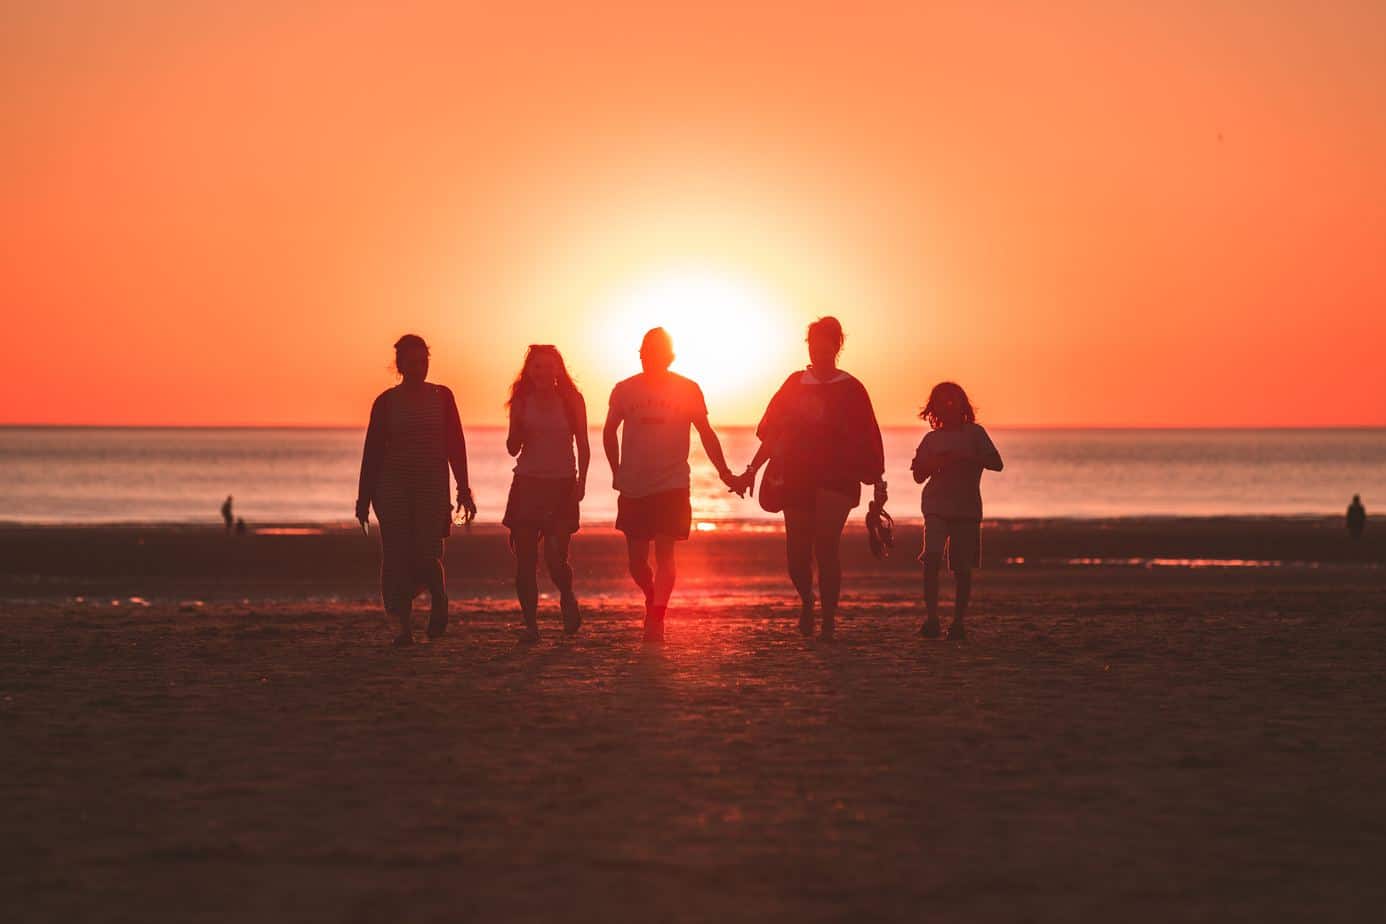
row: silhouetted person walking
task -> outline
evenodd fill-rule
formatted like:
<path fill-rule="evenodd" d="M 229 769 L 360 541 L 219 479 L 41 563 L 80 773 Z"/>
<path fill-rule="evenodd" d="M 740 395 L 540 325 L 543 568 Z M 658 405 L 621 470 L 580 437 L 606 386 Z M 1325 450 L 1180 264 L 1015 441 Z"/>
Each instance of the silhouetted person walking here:
<path fill-rule="evenodd" d="M 234 525 L 233 506 L 233 497 L 228 495 L 220 509 L 227 534 L 231 533 Z"/>
<path fill-rule="evenodd" d="M 1001 472 L 1004 463 L 984 428 L 975 422 L 975 412 L 963 389 L 953 382 L 936 384 L 919 416 L 930 424 L 931 431 L 922 438 L 910 467 L 916 482 L 923 484 L 921 507 L 925 520 L 922 560 L 924 565 L 923 588 L 927 615 L 919 633 L 927 639 L 940 636 L 938 613 L 939 573 L 945 557 L 955 580 L 954 619 L 948 630 L 948 639 L 959 640 L 965 638 L 965 618 L 971 595 L 973 570 L 980 568 L 980 528 L 983 510 L 979 484 L 984 469 Z"/>
<path fill-rule="evenodd" d="M 590 452 L 585 401 L 568 373 L 560 352 L 552 345 L 530 345 L 521 372 L 512 386 L 508 404 L 509 426 L 506 451 L 517 458 L 503 522 L 510 531 L 510 543 L 516 558 L 516 590 L 524 621 L 523 641 L 539 640 L 537 617 L 538 595 L 537 571 L 538 545 L 542 537 L 548 574 L 559 591 L 564 630 L 571 635 L 581 626 L 580 608 L 573 586 L 573 571 L 569 561 L 570 539 L 579 528 L 579 506 L 585 494 Z"/>
<path fill-rule="evenodd" d="M 412 603 L 418 591 L 426 586 L 432 599 L 427 636 L 435 639 L 444 633 L 449 615 L 442 555 L 445 539 L 450 533 L 453 509 L 449 501 L 449 465 L 457 485 L 456 504 L 468 523 L 477 513 L 469 487 L 465 441 L 454 396 L 447 387 L 427 382 L 430 352 L 423 338 L 409 333 L 395 343 L 395 364 L 403 382 L 381 394 L 373 403 L 363 453 L 355 517 L 364 525 L 373 506 L 380 526 L 382 556 L 381 581 L 384 609 L 400 626 L 395 645 L 412 644 Z"/>
<path fill-rule="evenodd" d="M 823 639 L 833 639 L 841 585 L 840 541 L 849 512 L 860 504 L 862 484 L 874 484 L 874 502 L 883 506 L 887 500 L 882 437 L 868 393 L 858 380 L 836 366 L 845 338 L 840 322 L 832 317 L 822 317 L 810 324 L 806 338 L 811 362 L 807 369 L 791 374 L 771 400 L 756 432 L 762 443 L 739 481 L 738 487 L 751 488 L 760 465 L 771 462 L 761 486 L 761 505 L 771 513 L 783 509 L 789 575 L 801 599 L 800 632 L 809 637 L 814 631 L 814 565 L 817 561 Z"/>
<path fill-rule="evenodd" d="M 644 593 L 646 605 L 644 636 L 647 642 L 662 642 L 668 603 L 675 581 L 675 542 L 687 539 L 691 525 L 690 470 L 688 462 L 690 426 L 696 429 L 709 458 L 724 483 L 735 490 L 739 482 L 728 470 L 720 443 L 709 422 L 703 394 L 696 383 L 668 370 L 675 357 L 671 337 L 661 328 L 652 329 L 645 334 L 639 351 L 643 372 L 622 381 L 613 388 L 603 434 L 603 446 L 613 473 L 613 487 L 619 494 L 616 527 L 626 535 L 630 573 Z M 656 565 L 652 572 L 649 561 L 650 544 L 654 545 Z"/>
<path fill-rule="evenodd" d="M 1366 522 L 1366 512 L 1359 495 L 1354 495 L 1351 503 L 1347 509 L 1346 518 L 1347 529 L 1352 539 L 1356 540 L 1360 539 L 1365 528 Z"/>

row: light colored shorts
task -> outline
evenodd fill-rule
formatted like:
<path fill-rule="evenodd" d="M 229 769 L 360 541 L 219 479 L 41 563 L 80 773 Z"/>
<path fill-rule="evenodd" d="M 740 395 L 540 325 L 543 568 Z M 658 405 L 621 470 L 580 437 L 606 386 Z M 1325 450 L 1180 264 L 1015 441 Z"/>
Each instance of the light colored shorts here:
<path fill-rule="evenodd" d="M 949 569 L 955 572 L 973 570 L 980 567 L 980 520 L 956 519 L 931 515 L 925 517 L 924 546 L 920 560 L 932 567 L 940 566 L 946 558 Z"/>

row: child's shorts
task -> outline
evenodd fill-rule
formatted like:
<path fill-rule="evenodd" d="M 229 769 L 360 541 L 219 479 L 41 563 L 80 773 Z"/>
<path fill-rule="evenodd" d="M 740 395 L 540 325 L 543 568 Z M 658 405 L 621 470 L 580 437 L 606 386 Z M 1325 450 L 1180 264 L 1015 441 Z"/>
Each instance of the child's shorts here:
<path fill-rule="evenodd" d="M 931 515 L 925 517 L 923 553 L 919 559 L 927 565 L 938 567 L 943 563 L 946 557 L 949 568 L 954 572 L 974 570 L 980 567 L 980 520 L 946 518 L 942 516 Z"/>

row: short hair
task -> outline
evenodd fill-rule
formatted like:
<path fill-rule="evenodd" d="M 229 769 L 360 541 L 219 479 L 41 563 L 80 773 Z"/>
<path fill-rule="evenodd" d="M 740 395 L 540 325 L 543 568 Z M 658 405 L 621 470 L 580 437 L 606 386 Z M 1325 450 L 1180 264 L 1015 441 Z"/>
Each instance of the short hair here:
<path fill-rule="evenodd" d="M 806 340 L 811 343 L 815 339 L 821 337 L 831 341 L 834 345 L 835 353 L 841 353 L 845 339 L 845 334 L 839 320 L 831 316 L 824 316 L 815 320 L 808 326 Z"/>
<path fill-rule="evenodd" d="M 430 352 L 427 344 L 421 336 L 412 333 L 401 336 L 394 344 L 394 349 L 397 354 L 406 350 L 415 348 L 422 349 L 426 354 Z"/>
<path fill-rule="evenodd" d="M 673 342 L 671 337 L 663 327 L 656 327 L 649 330 L 642 339 L 640 350 L 641 357 L 666 367 L 671 364 L 674 357 Z"/>

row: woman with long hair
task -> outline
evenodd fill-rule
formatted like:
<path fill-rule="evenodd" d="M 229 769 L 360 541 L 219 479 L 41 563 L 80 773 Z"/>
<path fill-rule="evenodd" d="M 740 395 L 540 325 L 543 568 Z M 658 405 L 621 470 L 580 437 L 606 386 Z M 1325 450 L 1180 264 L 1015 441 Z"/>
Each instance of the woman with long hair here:
<path fill-rule="evenodd" d="M 537 571 L 539 542 L 542 537 L 548 574 L 560 593 L 560 605 L 565 633 L 576 634 L 581 624 L 579 604 L 573 589 L 573 572 L 568 559 L 571 535 L 579 529 L 579 506 L 584 496 L 590 457 L 586 405 L 557 348 L 551 345 L 530 345 L 521 370 L 513 384 L 507 404 L 509 419 L 507 451 L 517 458 L 503 522 L 510 531 L 510 543 L 516 559 L 516 591 L 525 624 L 519 638 L 530 642 L 539 640 L 537 616 L 538 594 Z"/>
<path fill-rule="evenodd" d="M 379 524 L 382 555 L 381 584 L 384 609 L 399 625 L 395 645 L 412 644 L 412 606 L 415 595 L 425 587 L 431 595 L 431 609 L 427 632 L 430 639 L 442 637 L 448 622 L 448 604 L 443 558 L 444 541 L 450 532 L 453 510 L 449 497 L 449 467 L 457 484 L 456 503 L 463 522 L 468 522 L 477 514 L 468 482 L 466 447 L 455 398 L 449 388 L 427 381 L 430 352 L 423 338 L 407 333 L 395 343 L 395 367 L 403 381 L 379 395 L 372 406 L 363 453 L 355 514 L 364 529 L 373 506 Z"/>
<path fill-rule="evenodd" d="M 845 338 L 840 322 L 834 317 L 821 317 L 809 325 L 806 339 L 811 362 L 806 370 L 792 373 L 773 397 L 756 432 L 762 443 L 739 481 L 741 488 L 751 488 L 760 465 L 771 461 L 761 488 L 761 505 L 768 510 L 783 510 L 789 575 L 802 601 L 799 629 L 806 637 L 814 634 L 813 562 L 817 563 L 823 639 L 833 639 L 841 584 L 840 540 L 849 512 L 861 503 L 861 484 L 874 484 L 874 502 L 882 507 L 887 499 L 882 438 L 867 391 L 858 380 L 836 366 Z"/>

